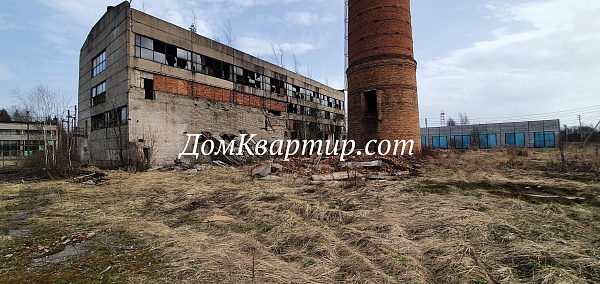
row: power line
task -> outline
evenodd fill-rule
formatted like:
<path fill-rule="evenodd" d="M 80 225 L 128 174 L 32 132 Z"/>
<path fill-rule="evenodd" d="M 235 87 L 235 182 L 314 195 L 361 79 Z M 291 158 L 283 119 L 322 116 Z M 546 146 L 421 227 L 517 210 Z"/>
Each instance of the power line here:
<path fill-rule="evenodd" d="M 596 105 L 594 106 L 584 107 L 580 108 L 558 111 L 549 112 L 533 114 L 519 115 L 501 117 L 489 118 L 470 118 L 471 122 L 477 121 L 478 124 L 490 123 L 494 123 L 509 122 L 508 120 L 535 120 L 554 119 L 558 117 L 563 117 L 573 115 L 587 115 L 592 114 L 594 120 L 600 116 L 600 105 Z M 431 118 L 426 118 L 432 121 L 436 121 Z M 575 124 L 570 121 L 569 125 L 570 124 Z"/>

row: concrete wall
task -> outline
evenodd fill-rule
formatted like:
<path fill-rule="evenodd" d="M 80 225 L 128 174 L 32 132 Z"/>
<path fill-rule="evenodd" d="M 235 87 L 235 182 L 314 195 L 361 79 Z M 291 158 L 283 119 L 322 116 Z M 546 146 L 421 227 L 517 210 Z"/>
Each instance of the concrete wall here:
<path fill-rule="evenodd" d="M 253 134 L 258 134 L 257 139 L 265 139 L 269 141 L 282 138 L 286 129 L 287 116 L 279 116 L 266 112 L 261 108 L 234 103 L 222 97 L 218 100 L 191 95 L 188 91 L 192 92 L 187 81 L 169 78 L 165 79 L 172 82 L 164 87 L 157 83 L 166 78 L 164 76 L 134 70 L 132 78 L 133 87 L 130 93 L 129 110 L 129 141 L 135 144 L 138 149 L 151 148 L 151 162 L 158 165 L 172 163 L 183 150 L 187 139 L 186 134 L 199 134 L 205 132 L 220 136 L 226 134 L 240 135 L 240 131 L 246 131 Z M 155 100 L 144 99 L 143 78 L 155 79 Z M 204 85 L 202 94 L 218 93 L 226 96 L 233 91 Z M 172 86 L 179 83 L 182 87 Z M 197 85 L 196 90 L 201 89 Z"/>
<path fill-rule="evenodd" d="M 123 126 L 116 129 L 110 128 L 91 131 L 91 117 L 111 110 L 115 108 L 127 105 L 128 83 L 128 60 L 129 56 L 127 47 L 129 38 L 129 4 L 125 2 L 115 7 L 108 7 L 105 14 L 92 29 L 81 49 L 80 58 L 78 108 L 79 112 L 78 119 L 78 126 L 83 129 L 87 129 L 87 138 L 78 139 L 83 160 L 101 166 L 116 166 L 115 158 L 120 150 L 126 149 L 126 144 L 119 145 L 116 141 L 116 136 L 126 135 L 128 126 Z M 91 88 L 105 81 L 106 83 L 106 102 L 93 106 L 91 102 Z M 106 49 L 106 69 L 92 78 L 92 59 Z M 127 154 L 125 150 L 123 154 L 126 158 Z"/>

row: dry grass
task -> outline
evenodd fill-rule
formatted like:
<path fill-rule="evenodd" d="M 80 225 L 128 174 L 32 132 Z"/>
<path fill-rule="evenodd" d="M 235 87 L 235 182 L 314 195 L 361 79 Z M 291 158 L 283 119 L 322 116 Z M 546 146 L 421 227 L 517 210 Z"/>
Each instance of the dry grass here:
<path fill-rule="evenodd" d="M 346 188 L 344 182 L 311 183 L 304 179 L 289 175 L 283 182 L 262 182 L 249 177 L 248 168 L 234 169 L 209 168 L 206 172 L 192 173 L 155 171 L 136 174 L 109 172 L 110 184 L 97 187 L 74 184 L 63 181 L 5 185 L 0 188 L 1 218 L 0 235 L 18 229 L 31 231 L 26 237 L 0 237 L 0 283 L 29 282 L 64 283 L 74 282 L 153 283 L 361 283 L 594 283 L 600 281 L 600 200 L 597 194 L 600 187 L 591 174 L 570 179 L 566 172 L 549 171 L 556 150 L 529 150 L 527 155 L 501 150 L 443 154 L 426 165 L 422 177 L 396 182 L 372 181 L 360 189 Z M 85 241 L 91 252 L 64 262 L 40 267 L 29 267 L 33 259 L 61 251 L 65 245 L 55 243 L 63 236 L 92 231 L 97 235 Z M 205 222 L 216 215 L 232 218 Z M 32 248 L 38 246 L 49 247 L 49 253 Z M 111 269 L 100 275 L 110 265 Z"/>

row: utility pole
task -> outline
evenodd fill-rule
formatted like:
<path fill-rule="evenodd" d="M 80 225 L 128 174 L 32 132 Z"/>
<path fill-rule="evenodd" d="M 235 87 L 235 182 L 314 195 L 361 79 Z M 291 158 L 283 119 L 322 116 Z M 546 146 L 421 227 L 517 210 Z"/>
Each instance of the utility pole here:
<path fill-rule="evenodd" d="M 580 142 L 583 142 L 583 135 L 582 128 L 581 115 L 578 115 L 579 125 L 580 126 L 579 130 L 581 139 Z"/>
<path fill-rule="evenodd" d="M 422 147 L 425 146 L 427 146 L 427 144 L 429 137 L 428 125 L 428 121 L 426 117 L 425 119 L 426 129 L 426 134 L 425 145 L 422 145 Z"/>
<path fill-rule="evenodd" d="M 600 126 L 600 120 L 592 130 L 591 132 L 587 137 L 583 143 L 584 144 L 588 143 L 587 142 L 590 138 L 594 132 L 597 127 L 598 129 L 599 124 Z"/>
<path fill-rule="evenodd" d="M 565 137 L 565 143 L 568 143 L 568 129 L 566 124 L 564 125 Z"/>

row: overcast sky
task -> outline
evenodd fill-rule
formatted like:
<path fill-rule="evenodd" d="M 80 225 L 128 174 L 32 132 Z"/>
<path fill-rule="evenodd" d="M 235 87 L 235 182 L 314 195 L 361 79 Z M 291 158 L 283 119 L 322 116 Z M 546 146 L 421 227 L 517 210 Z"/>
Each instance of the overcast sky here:
<path fill-rule="evenodd" d="M 439 126 L 441 110 L 449 117 L 457 118 L 459 112 L 465 112 L 472 123 L 560 118 L 562 124 L 575 125 L 580 113 L 584 124 L 595 124 L 600 118 L 600 0 L 412 0 L 412 10 L 421 120 L 427 118 L 430 126 Z M 292 69 L 292 54 L 296 55 L 302 65 L 300 74 L 307 75 L 310 69 L 314 79 L 341 89 L 344 81 L 344 0 L 133 0 L 132 7 L 188 29 L 195 15 L 199 34 L 224 41 L 224 23 L 230 22 L 236 40 L 233 47 L 267 60 L 271 58 L 271 44 L 282 45 L 286 55 L 286 67 Z M 16 104 L 10 94 L 13 89 L 28 90 L 40 83 L 68 95 L 73 106 L 77 100 L 79 50 L 90 29 L 106 10 L 106 6 L 120 4 L 119 0 L 6 0 L 0 10 L 0 108 Z"/>

